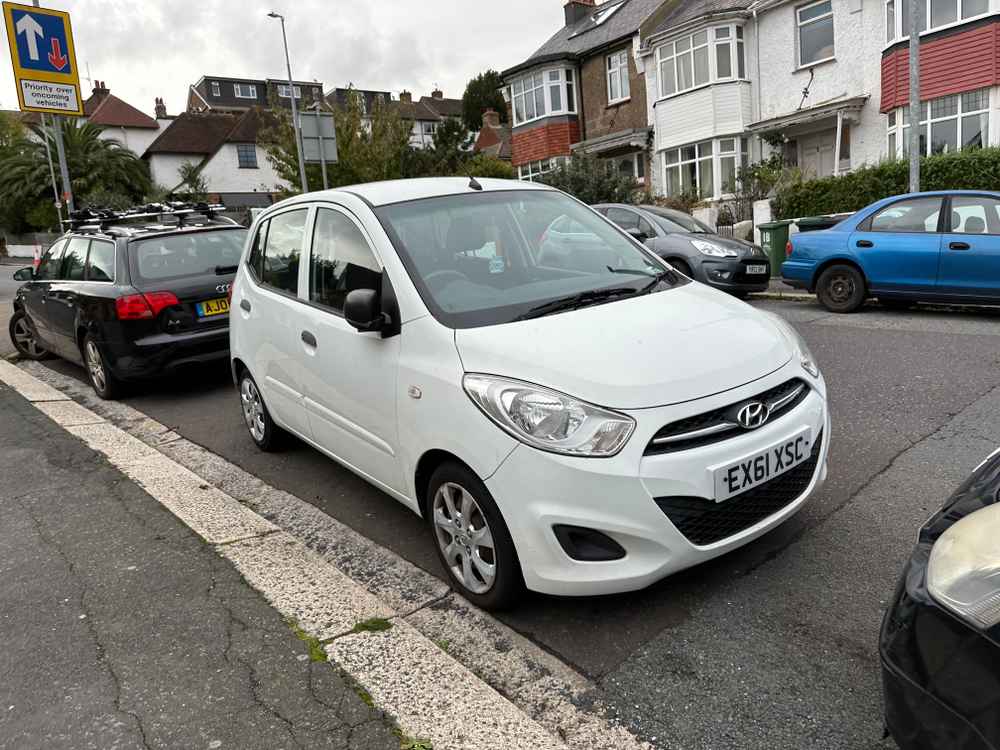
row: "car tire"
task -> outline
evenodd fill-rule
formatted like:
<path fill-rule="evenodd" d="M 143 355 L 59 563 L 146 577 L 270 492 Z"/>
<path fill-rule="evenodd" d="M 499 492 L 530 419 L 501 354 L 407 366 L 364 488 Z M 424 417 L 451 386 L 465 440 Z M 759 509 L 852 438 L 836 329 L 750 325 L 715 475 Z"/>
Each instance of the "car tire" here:
<path fill-rule="evenodd" d="M 524 584 L 520 566 L 510 533 L 499 509 L 485 485 L 469 468 L 457 462 L 446 462 L 436 469 L 429 481 L 426 502 L 428 527 L 435 550 L 453 589 L 477 606 L 489 610 L 500 610 L 510 607 L 524 592 Z"/>
<path fill-rule="evenodd" d="M 682 260 L 676 259 L 672 259 L 667 261 L 675 270 L 690 279 L 694 278 L 692 270 L 689 264 Z"/>
<path fill-rule="evenodd" d="M 26 315 L 23 310 L 17 310 L 10 319 L 8 328 L 11 341 L 19 356 L 24 359 L 35 361 L 43 360 L 52 356 L 48 351 L 39 345 L 35 339 Z"/>
<path fill-rule="evenodd" d="M 107 363 L 107 359 L 94 338 L 90 333 L 83 338 L 81 349 L 84 365 L 89 381 L 95 392 L 103 400 L 113 400 L 119 397 L 123 390 L 123 384 L 111 371 Z"/>
<path fill-rule="evenodd" d="M 867 286 L 864 276 L 856 267 L 845 264 L 838 264 L 825 269 L 820 276 L 816 288 L 816 294 L 821 304 L 828 310 L 835 313 L 852 313 L 861 308 L 867 297 Z"/>
<path fill-rule="evenodd" d="M 281 447 L 284 436 L 284 431 L 276 425 L 270 415 L 262 396 L 256 383 L 248 371 L 244 369 L 239 378 L 239 391 L 243 418 L 251 438 L 257 447 L 264 452 L 274 452 Z"/>

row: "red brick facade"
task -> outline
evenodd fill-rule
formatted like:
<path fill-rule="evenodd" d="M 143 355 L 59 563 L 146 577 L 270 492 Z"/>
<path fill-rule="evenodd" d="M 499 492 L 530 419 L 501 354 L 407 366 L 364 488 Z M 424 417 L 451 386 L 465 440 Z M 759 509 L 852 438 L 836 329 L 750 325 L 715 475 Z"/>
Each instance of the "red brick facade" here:
<path fill-rule="evenodd" d="M 920 99 L 925 100 L 975 90 L 1000 83 L 1000 21 L 993 22 L 946 34 L 920 42 Z M 908 45 L 904 43 L 886 52 L 882 58 L 880 111 L 884 113 L 907 104 L 909 100 Z"/>
<path fill-rule="evenodd" d="M 579 122 L 575 116 L 561 116 L 543 120 L 522 129 L 514 130 L 512 137 L 512 163 L 515 167 L 531 162 L 558 156 L 570 156 L 570 145 L 581 140 Z"/>

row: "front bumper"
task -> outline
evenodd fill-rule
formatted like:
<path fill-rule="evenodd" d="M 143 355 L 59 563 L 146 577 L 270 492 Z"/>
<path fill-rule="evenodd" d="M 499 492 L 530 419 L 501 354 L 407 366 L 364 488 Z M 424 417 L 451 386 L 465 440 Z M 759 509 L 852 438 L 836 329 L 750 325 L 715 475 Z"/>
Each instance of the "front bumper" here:
<path fill-rule="evenodd" d="M 486 483 L 503 512 L 517 549 L 527 587 L 535 591 L 556 595 L 598 595 L 640 589 L 668 575 L 729 552 L 762 535 L 795 514 L 825 479 L 830 439 L 830 423 L 823 385 L 809 379 L 812 391 L 796 408 L 760 429 L 705 446 L 661 455 L 643 455 L 652 436 L 668 423 L 748 399 L 793 377 L 809 378 L 792 362 L 765 378 L 725 393 L 688 403 L 629 412 L 637 421 L 636 431 L 620 455 L 606 459 L 584 459 L 546 453 L 520 444 Z M 673 524 L 654 498 L 714 498 L 714 477 L 708 467 L 727 464 L 778 444 L 807 426 L 814 440 L 823 435 L 814 471 L 798 494 L 770 515 L 711 544 L 696 545 Z M 626 551 L 621 559 L 599 562 L 574 560 L 563 548 L 552 527 L 564 525 L 593 529 L 611 538 Z M 738 507 L 739 495 L 725 502 L 728 507 Z"/>
<path fill-rule="evenodd" d="M 697 280 L 724 291 L 743 293 L 754 293 L 766 291 L 769 285 L 771 268 L 769 261 L 765 258 L 743 258 L 727 259 L 707 258 L 699 264 L 696 273 Z M 762 265 L 766 267 L 766 272 L 762 274 L 747 274 L 747 265 Z"/>

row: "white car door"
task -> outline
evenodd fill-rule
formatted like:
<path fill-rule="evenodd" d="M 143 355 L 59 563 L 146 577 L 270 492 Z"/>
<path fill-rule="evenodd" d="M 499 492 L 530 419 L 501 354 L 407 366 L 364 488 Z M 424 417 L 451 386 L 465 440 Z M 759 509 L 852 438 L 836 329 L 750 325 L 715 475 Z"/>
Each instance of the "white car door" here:
<path fill-rule="evenodd" d="M 308 263 L 306 297 L 304 328 L 295 337 L 306 342 L 303 383 L 304 403 L 315 443 L 331 455 L 373 481 L 397 492 L 406 491 L 399 453 L 397 421 L 397 383 L 401 336 L 382 337 L 381 333 L 360 333 L 343 318 L 343 307 L 347 294 L 354 289 L 381 289 L 382 267 L 362 226 L 346 208 L 325 203 L 316 207 L 305 258 Z"/>
<path fill-rule="evenodd" d="M 249 283 L 239 284 L 233 300 L 234 314 L 242 315 L 243 321 L 239 328 L 240 341 L 238 347 L 259 387 L 273 419 L 280 425 L 306 438 L 311 437 L 302 395 L 303 363 L 307 356 L 299 336 L 305 325 L 307 306 L 298 300 L 301 257 L 305 240 L 308 208 L 300 207 L 274 214 L 260 224 L 248 260 Z"/>

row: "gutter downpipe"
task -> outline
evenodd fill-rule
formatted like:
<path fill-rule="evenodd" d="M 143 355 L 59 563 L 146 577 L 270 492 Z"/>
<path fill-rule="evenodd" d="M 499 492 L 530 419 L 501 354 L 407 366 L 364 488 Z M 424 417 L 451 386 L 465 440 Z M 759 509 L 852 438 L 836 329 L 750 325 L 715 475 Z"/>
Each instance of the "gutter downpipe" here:
<path fill-rule="evenodd" d="M 761 90 L 761 83 L 760 46 L 760 38 L 758 12 L 755 6 L 752 11 L 754 22 L 754 41 L 756 65 L 756 121 L 760 121 L 762 117 Z M 758 138 L 761 142 L 760 151 L 760 159 L 763 160 L 763 143 L 762 139 L 759 135 Z"/>

